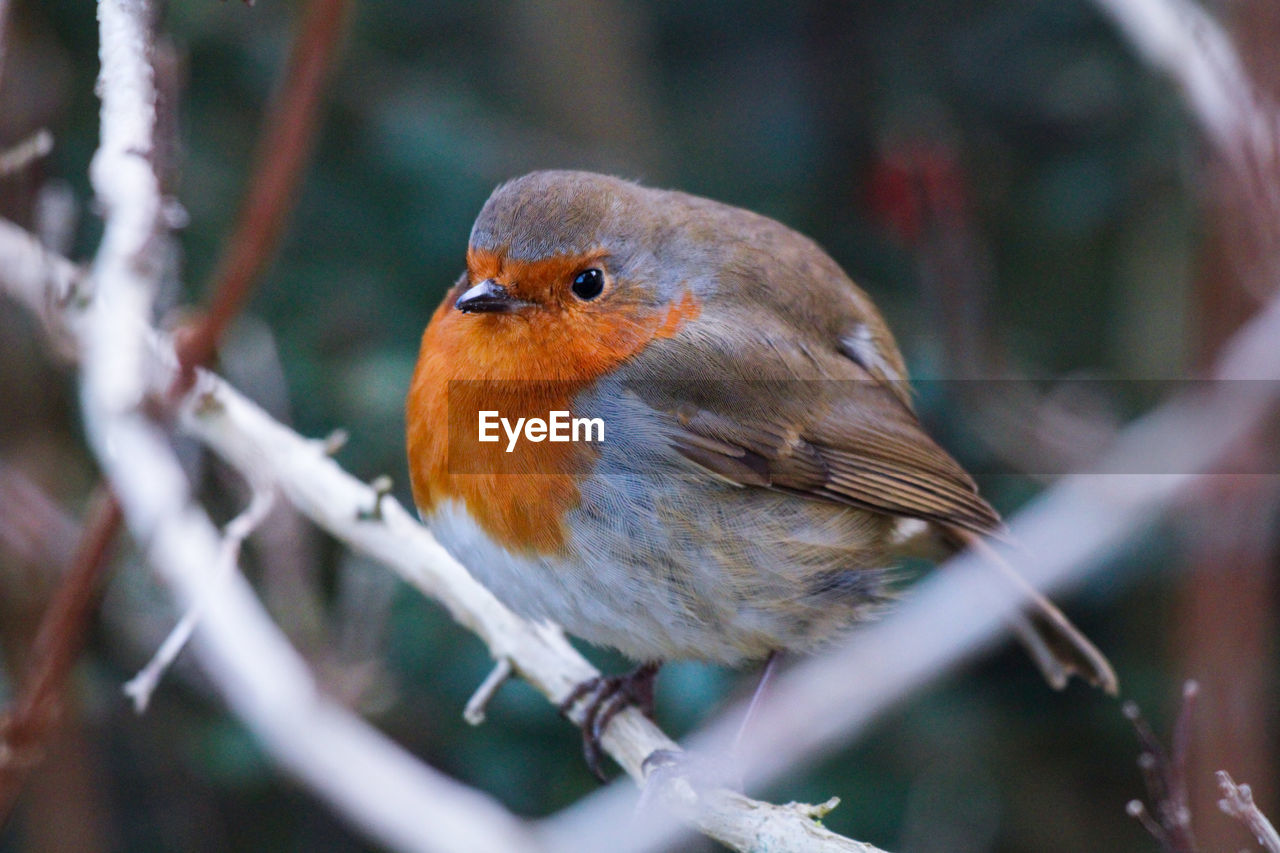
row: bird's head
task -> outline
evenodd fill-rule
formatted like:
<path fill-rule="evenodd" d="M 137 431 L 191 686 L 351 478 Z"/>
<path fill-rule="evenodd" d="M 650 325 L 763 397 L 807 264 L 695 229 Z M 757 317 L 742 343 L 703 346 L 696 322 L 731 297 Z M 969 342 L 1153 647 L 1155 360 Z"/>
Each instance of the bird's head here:
<path fill-rule="evenodd" d="M 557 380 L 586 380 L 611 369 L 657 337 L 668 336 L 698 313 L 698 303 L 685 282 L 661 261 L 664 238 L 672 229 L 663 209 L 663 194 L 619 179 L 583 172 L 549 171 L 532 173 L 502 185 L 488 198 L 473 227 L 466 257 L 467 269 L 433 320 L 446 346 L 462 348 L 478 379 L 513 378 Z"/>

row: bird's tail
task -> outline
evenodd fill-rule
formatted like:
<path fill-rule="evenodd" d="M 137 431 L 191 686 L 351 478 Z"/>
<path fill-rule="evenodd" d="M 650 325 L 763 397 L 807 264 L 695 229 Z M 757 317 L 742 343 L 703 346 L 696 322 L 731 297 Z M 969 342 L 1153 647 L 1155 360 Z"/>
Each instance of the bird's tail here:
<path fill-rule="evenodd" d="M 1118 694 L 1118 680 L 1109 661 L 1068 619 L 1056 606 L 1030 584 L 977 532 L 947 525 L 947 537 L 959 548 L 968 548 L 982 555 L 1007 580 L 1024 595 L 1024 610 L 1012 620 L 1011 627 L 1051 686 L 1057 689 L 1065 688 L 1070 676 L 1074 675 L 1112 695 Z"/>

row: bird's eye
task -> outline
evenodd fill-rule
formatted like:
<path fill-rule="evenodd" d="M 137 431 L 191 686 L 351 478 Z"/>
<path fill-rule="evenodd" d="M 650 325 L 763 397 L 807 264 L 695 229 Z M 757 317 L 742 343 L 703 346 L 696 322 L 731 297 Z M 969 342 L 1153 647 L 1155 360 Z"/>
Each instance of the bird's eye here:
<path fill-rule="evenodd" d="M 587 301 L 591 300 L 600 295 L 604 288 L 605 280 L 603 272 L 597 268 L 590 268 L 580 273 L 574 278 L 571 288 L 574 294 L 580 299 Z"/>

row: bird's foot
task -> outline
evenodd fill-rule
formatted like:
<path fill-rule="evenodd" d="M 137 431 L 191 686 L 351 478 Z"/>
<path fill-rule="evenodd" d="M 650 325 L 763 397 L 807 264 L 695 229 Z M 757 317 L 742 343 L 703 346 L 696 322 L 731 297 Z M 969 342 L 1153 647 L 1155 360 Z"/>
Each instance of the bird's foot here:
<path fill-rule="evenodd" d="M 598 676 L 580 683 L 559 706 L 560 712 L 566 715 L 580 701 L 584 702 L 584 715 L 581 723 L 584 757 L 591 772 L 602 782 L 608 781 L 602 769 L 603 754 L 601 740 L 608 725 L 617 714 L 629 705 L 633 705 L 647 716 L 652 717 L 654 706 L 654 684 L 660 665 L 656 662 L 648 662 L 640 665 L 630 672 L 619 676 Z"/>

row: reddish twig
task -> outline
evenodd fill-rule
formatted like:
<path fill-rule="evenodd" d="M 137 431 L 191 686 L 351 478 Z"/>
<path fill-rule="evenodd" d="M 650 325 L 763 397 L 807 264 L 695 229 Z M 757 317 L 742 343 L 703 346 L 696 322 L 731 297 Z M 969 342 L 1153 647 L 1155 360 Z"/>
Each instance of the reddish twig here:
<path fill-rule="evenodd" d="M 190 333 L 182 337 L 177 353 L 183 368 L 173 396 L 189 387 L 195 368 L 209 361 L 226 329 L 243 308 L 256 279 L 272 254 L 287 218 L 290 203 L 309 155 L 317 119 L 320 94 L 346 19 L 347 0 L 314 0 L 308 7 L 302 28 L 290 55 L 285 80 L 270 109 L 260 138 L 257 164 L 236 229 L 214 275 L 209 311 Z M 102 564 L 122 523 L 120 507 L 108 490 L 100 486 L 72 565 L 43 616 L 32 651 L 32 667 L 9 717 L 0 722 L 0 824 L 7 818 L 29 768 L 37 761 L 40 747 L 56 721 L 64 685 L 79 654 L 96 593 Z"/>
<path fill-rule="evenodd" d="M 0 722 L 0 826 L 6 820 L 29 769 L 38 762 L 40 746 L 56 724 L 66 681 L 82 647 L 89 617 L 97 597 L 100 577 L 122 519 L 119 504 L 109 490 L 100 486 L 94 494 L 89 515 L 70 565 L 42 617 L 31 652 L 31 663 L 8 717 Z"/>
<path fill-rule="evenodd" d="M 239 215 L 237 226 L 212 276 L 210 306 L 201 323 L 177 340 L 177 352 L 183 368 L 177 391 L 186 391 L 194 377 L 193 368 L 209 363 L 226 328 L 242 310 L 257 279 L 274 252 L 291 208 L 290 204 L 308 160 L 319 112 L 320 95 L 346 21 L 347 0 L 314 0 L 307 7 L 302 28 L 292 48 L 285 79 L 268 112 L 258 146 L 255 169 L 249 180 L 249 190 Z"/>
<path fill-rule="evenodd" d="M 1124 712 L 1134 726 L 1142 749 L 1138 761 L 1151 802 L 1150 810 L 1139 800 L 1129 801 L 1126 811 L 1142 824 L 1167 853 L 1195 853 L 1197 847 L 1192 828 L 1186 773 L 1186 759 L 1189 746 L 1192 711 L 1199 688 L 1195 681 L 1187 681 L 1183 690 L 1183 704 L 1174 728 L 1171 752 L 1166 751 L 1134 702 L 1126 702 Z"/>

